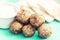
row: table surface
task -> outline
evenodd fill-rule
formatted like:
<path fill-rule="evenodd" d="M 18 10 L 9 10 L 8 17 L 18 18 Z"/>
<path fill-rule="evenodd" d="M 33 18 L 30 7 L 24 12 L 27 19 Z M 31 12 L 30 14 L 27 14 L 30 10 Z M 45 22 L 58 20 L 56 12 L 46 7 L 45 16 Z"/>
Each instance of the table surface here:
<path fill-rule="evenodd" d="M 60 40 L 60 22 L 59 22 L 56 20 L 52 21 L 54 22 L 48 23 L 46 21 L 46 24 L 50 25 L 52 29 L 52 35 L 48 38 L 47 39 L 43 39 L 39 37 L 38 38 L 38 34 L 37 30 L 33 36 L 28 38 L 24 37 L 24 35 L 22 34 L 15 34 L 11 33 L 9 29 L 3 30 L 5 29 L 0 29 L 0 40 Z M 18 1 L 16 0 L 10 0 L 10 1 L 15 3 L 16 2 Z"/>

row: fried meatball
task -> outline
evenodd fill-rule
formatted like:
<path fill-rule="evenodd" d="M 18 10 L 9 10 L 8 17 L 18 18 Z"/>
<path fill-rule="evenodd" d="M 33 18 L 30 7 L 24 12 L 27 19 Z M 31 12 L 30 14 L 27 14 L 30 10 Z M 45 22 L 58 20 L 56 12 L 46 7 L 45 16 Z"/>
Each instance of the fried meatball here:
<path fill-rule="evenodd" d="M 17 13 L 17 18 L 16 19 L 21 22 L 26 24 L 27 22 L 28 24 L 28 21 L 31 15 L 30 11 L 25 10 L 21 10 L 23 11 Z"/>
<path fill-rule="evenodd" d="M 48 38 L 52 33 L 52 31 L 50 27 L 46 24 L 41 24 L 43 25 L 38 28 L 38 33 L 41 38 Z"/>
<path fill-rule="evenodd" d="M 44 17 L 36 13 L 36 14 L 31 15 L 30 18 L 30 23 L 36 28 L 37 28 L 45 22 L 45 21 Z"/>
<path fill-rule="evenodd" d="M 10 27 L 10 31 L 16 34 L 20 33 L 22 29 L 23 25 L 20 23 L 16 21 L 15 21 L 11 23 Z"/>
<path fill-rule="evenodd" d="M 27 37 L 29 37 L 33 35 L 34 33 L 35 32 L 33 27 L 29 24 L 27 25 L 25 25 L 22 29 L 23 34 Z"/>

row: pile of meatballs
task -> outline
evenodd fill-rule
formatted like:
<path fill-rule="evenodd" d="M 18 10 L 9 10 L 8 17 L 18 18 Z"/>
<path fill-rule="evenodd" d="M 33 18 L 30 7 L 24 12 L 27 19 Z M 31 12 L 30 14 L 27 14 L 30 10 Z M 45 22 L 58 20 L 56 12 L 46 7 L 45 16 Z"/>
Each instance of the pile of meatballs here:
<path fill-rule="evenodd" d="M 29 13 L 31 12 L 24 10 L 22 10 L 18 12 L 14 20 L 11 24 L 10 27 L 10 31 L 15 34 L 22 33 L 24 33 L 22 34 L 26 37 L 30 37 L 33 36 L 36 30 L 38 31 L 38 36 L 42 38 L 47 38 L 52 34 L 52 30 L 51 30 L 50 26 L 44 23 L 45 21 L 44 17 L 41 15 L 36 13 L 34 14 Z"/>

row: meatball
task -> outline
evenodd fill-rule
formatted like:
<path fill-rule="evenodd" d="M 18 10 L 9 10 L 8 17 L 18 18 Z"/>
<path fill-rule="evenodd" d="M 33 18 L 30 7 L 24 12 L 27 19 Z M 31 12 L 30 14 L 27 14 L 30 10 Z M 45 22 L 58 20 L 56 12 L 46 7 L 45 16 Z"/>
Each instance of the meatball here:
<path fill-rule="evenodd" d="M 48 38 L 52 33 L 52 31 L 50 27 L 46 24 L 41 24 L 43 25 L 38 28 L 38 33 L 41 38 Z"/>
<path fill-rule="evenodd" d="M 25 25 L 22 29 L 23 34 L 27 37 L 29 37 L 33 35 L 34 33 L 35 32 L 33 27 L 29 24 L 27 25 Z"/>
<path fill-rule="evenodd" d="M 21 22 L 26 24 L 26 23 L 30 22 L 28 21 L 31 15 L 30 11 L 24 10 L 22 8 L 22 11 L 17 13 L 17 15 L 16 19 Z"/>
<path fill-rule="evenodd" d="M 22 29 L 23 25 L 20 23 L 16 21 L 15 21 L 11 23 L 10 28 L 11 32 L 15 33 L 16 34 L 20 33 Z"/>
<path fill-rule="evenodd" d="M 36 13 L 37 14 L 32 14 L 30 17 L 30 21 L 31 25 L 35 27 L 36 28 L 37 28 L 45 22 L 45 20 L 43 16 Z"/>

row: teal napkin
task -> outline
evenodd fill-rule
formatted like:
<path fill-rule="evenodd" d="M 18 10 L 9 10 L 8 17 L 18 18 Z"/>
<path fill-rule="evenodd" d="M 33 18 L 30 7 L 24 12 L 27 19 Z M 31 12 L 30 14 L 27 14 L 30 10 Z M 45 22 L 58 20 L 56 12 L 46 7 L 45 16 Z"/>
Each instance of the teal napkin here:
<path fill-rule="evenodd" d="M 18 2 L 18 0 L 6 0 L 9 2 L 14 3 Z"/>

